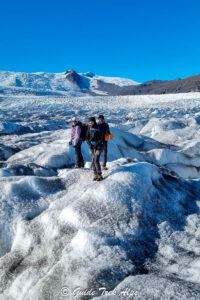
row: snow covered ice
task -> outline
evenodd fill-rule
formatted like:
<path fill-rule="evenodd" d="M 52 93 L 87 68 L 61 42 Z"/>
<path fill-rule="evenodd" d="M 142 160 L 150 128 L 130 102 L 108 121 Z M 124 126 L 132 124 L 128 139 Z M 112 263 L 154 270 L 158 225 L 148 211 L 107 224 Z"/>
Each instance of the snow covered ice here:
<path fill-rule="evenodd" d="M 189 94 L 138 96 L 86 96 L 76 97 L 63 96 L 5 95 L 0 97 L 0 127 L 1 133 L 0 154 L 0 300 L 109 299 L 200 299 L 200 216 L 199 212 L 200 172 L 200 93 Z M 86 163 L 85 169 L 74 170 L 70 167 L 74 164 L 74 151 L 68 144 L 70 135 L 71 117 L 76 116 L 86 123 L 89 116 L 101 114 L 105 115 L 115 136 L 109 143 L 108 160 L 108 170 L 103 173 L 104 180 L 100 182 L 93 182 L 87 143 L 83 143 L 83 153 Z M 95 293 L 91 295 L 80 295 L 91 290 Z M 62 294 L 62 287 L 66 287 L 67 295 Z M 112 294 L 102 293 L 102 288 Z M 132 296 L 127 296 L 132 290 Z"/>

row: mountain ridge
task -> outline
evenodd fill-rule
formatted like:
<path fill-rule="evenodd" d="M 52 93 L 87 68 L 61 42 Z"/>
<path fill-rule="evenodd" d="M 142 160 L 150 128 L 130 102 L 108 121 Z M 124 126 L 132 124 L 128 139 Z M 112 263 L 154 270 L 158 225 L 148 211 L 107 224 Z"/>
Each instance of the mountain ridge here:
<path fill-rule="evenodd" d="M 47 73 L 43 72 L 33 73 L 13 72 L 9 71 L 0 71 L 0 94 L 14 94 L 53 95 L 81 96 L 86 94 L 95 96 L 96 95 L 112 95 L 114 90 L 116 90 L 115 94 L 120 91 L 123 86 L 139 84 L 130 79 L 118 78 L 99 76 L 91 72 L 83 73 L 78 73 L 74 70 L 69 70 L 62 73 Z"/>
<path fill-rule="evenodd" d="M 130 88 L 129 87 L 122 91 L 121 94 L 128 95 L 150 94 L 166 94 L 181 93 L 196 92 L 200 92 L 200 73 L 199 75 L 195 75 L 187 77 L 188 78 L 180 79 L 180 78 L 172 80 L 152 80 L 142 83 L 135 88 L 134 87 Z"/>
<path fill-rule="evenodd" d="M 109 77 L 97 75 L 91 72 L 82 73 L 78 73 L 74 70 L 68 70 L 62 73 L 48 73 L 42 72 L 30 73 L 6 71 L 0 71 L 0 95 L 7 94 L 22 95 L 26 94 L 37 95 L 56 95 L 76 96 L 85 96 L 83 95 L 100 96 L 133 95 L 164 94 L 184 93 L 193 92 L 200 92 L 200 74 L 181 79 L 180 78 L 172 80 L 157 80 L 155 79 L 139 83 L 130 79 L 118 77 Z"/>

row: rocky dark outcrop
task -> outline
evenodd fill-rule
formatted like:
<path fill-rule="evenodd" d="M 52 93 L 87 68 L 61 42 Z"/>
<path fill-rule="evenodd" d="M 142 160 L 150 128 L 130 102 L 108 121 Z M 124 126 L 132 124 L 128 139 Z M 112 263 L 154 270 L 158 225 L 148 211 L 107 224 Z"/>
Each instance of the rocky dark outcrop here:
<path fill-rule="evenodd" d="M 122 87 L 121 89 L 121 87 L 113 83 L 108 83 L 101 80 L 97 80 L 97 88 L 100 92 L 101 91 L 108 93 L 108 95 L 119 95 L 121 92 Z"/>
<path fill-rule="evenodd" d="M 178 93 L 199 92 L 200 92 L 200 75 L 195 75 L 197 76 L 191 76 L 187 78 L 183 79 L 178 79 L 166 81 L 158 80 L 154 80 L 148 81 L 136 86 L 132 86 L 122 87 L 118 95 L 124 95 L 155 94 L 163 94 Z"/>
<path fill-rule="evenodd" d="M 77 71 L 71 70 L 69 70 L 64 73 L 66 75 L 66 79 L 75 84 L 81 89 L 83 90 L 86 89 L 86 91 L 89 87 L 89 79 L 83 77 L 76 72 Z"/>

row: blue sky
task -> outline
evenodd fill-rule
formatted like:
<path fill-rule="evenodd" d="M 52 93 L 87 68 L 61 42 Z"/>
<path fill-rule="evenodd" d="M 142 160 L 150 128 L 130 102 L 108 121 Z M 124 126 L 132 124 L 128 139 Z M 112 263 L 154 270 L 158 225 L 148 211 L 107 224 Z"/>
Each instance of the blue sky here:
<path fill-rule="evenodd" d="M 117 76 L 131 78 L 139 82 L 154 79 L 170 79 L 181 78 L 200 73 L 200 0 L 136 0 L 60 0 L 52 1 L 41 0 L 7 1 L 1 1 L 0 8 L 0 70 L 5 70 L 25 72 L 62 72 L 68 69 L 74 69 L 79 72 L 92 71 L 97 74 L 108 76 Z"/>

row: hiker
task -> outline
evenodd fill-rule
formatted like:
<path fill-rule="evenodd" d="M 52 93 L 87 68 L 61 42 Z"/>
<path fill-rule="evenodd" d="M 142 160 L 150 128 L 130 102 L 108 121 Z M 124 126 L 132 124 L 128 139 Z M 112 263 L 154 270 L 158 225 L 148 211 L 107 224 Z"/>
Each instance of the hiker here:
<path fill-rule="evenodd" d="M 74 168 L 84 168 L 84 162 L 83 157 L 81 151 L 82 138 L 81 137 L 81 124 L 74 116 L 72 119 L 72 126 L 71 139 L 69 143 L 69 145 L 73 145 L 75 151 L 76 157 L 76 163 L 74 166 Z"/>
<path fill-rule="evenodd" d="M 103 115 L 99 115 L 98 120 L 98 128 L 102 131 L 104 132 L 104 136 L 106 134 L 110 134 L 110 131 L 108 123 L 105 122 L 104 117 Z M 103 147 L 103 162 L 102 166 L 104 170 L 108 170 L 107 166 L 106 168 L 107 159 L 108 143 L 108 141 L 104 140 Z"/>
<path fill-rule="evenodd" d="M 93 180 L 95 180 L 99 181 L 103 179 L 101 172 L 101 168 L 99 160 L 100 160 L 100 156 L 103 149 L 103 144 L 105 136 L 103 131 L 99 129 L 95 119 L 94 117 L 90 117 L 89 120 L 89 128 L 88 128 L 86 140 L 89 146 L 89 150 L 92 160 L 92 165 L 94 173 L 94 177 Z"/>

